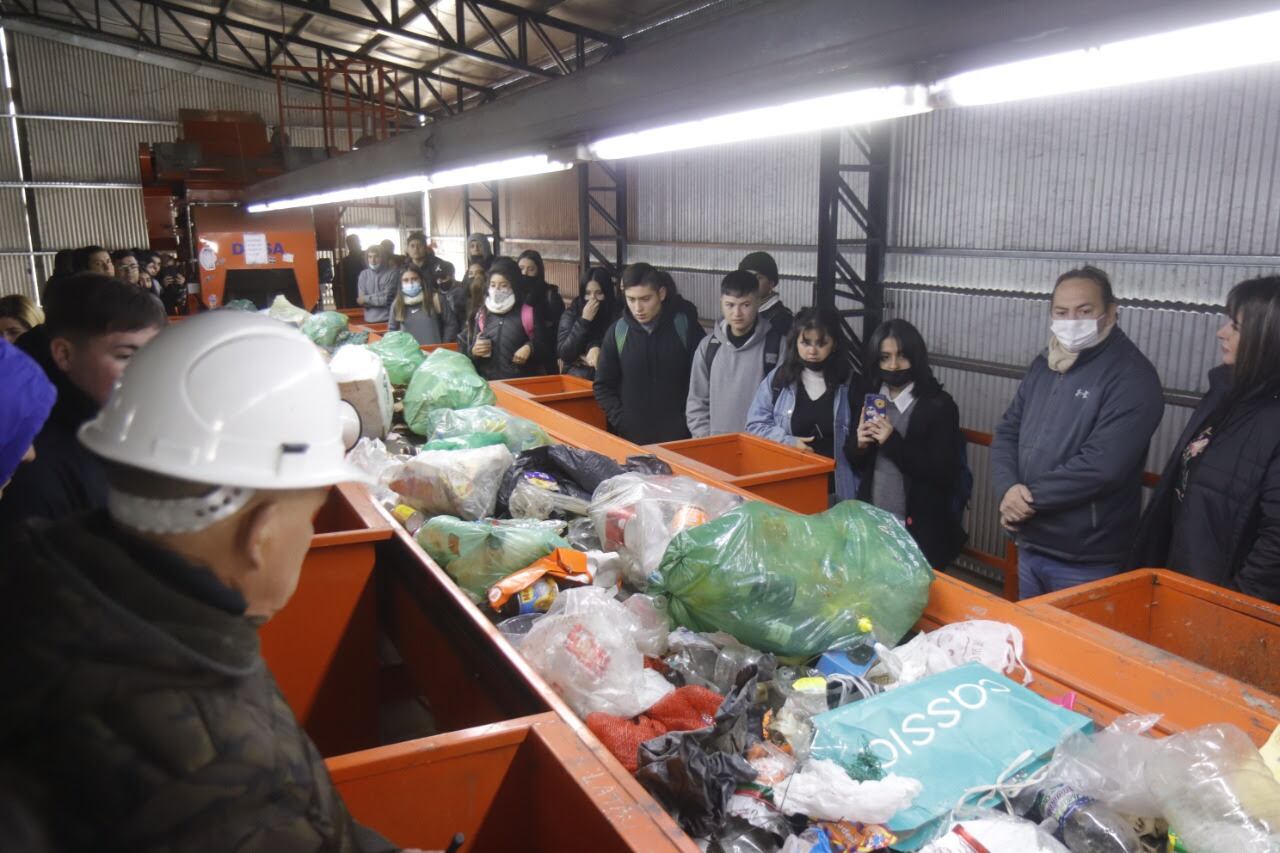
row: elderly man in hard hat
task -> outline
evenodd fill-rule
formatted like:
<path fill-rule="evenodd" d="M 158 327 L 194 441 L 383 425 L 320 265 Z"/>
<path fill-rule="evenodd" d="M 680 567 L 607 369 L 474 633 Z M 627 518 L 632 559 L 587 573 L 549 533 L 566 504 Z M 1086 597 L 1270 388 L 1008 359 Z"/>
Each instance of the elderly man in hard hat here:
<path fill-rule="evenodd" d="M 169 328 L 134 357 L 101 413 L 81 428 L 78 438 L 107 465 L 108 510 L 54 523 L 29 521 L 0 544 L 4 567 L 0 574 L 0 781 L 22 798 L 56 850 L 363 851 L 395 849 L 389 843 L 354 823 L 333 786 L 320 756 L 291 713 L 260 654 L 256 628 L 291 599 L 328 486 L 365 477 L 344 461 L 337 387 L 315 347 L 294 330 L 264 317 L 220 310 Z"/>

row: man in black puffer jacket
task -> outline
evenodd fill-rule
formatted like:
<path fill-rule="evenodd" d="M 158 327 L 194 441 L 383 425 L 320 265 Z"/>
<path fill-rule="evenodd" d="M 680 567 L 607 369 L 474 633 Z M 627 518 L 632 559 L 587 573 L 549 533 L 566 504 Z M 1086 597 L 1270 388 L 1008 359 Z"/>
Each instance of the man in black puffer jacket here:
<path fill-rule="evenodd" d="M 688 311 L 692 306 L 670 291 L 665 274 L 650 267 L 638 282 L 624 275 L 623 283 L 626 306 L 622 315 L 604 334 L 594 385 L 594 394 L 612 427 L 625 439 L 641 445 L 690 438 L 685 412 L 693 355 L 705 332 Z"/>

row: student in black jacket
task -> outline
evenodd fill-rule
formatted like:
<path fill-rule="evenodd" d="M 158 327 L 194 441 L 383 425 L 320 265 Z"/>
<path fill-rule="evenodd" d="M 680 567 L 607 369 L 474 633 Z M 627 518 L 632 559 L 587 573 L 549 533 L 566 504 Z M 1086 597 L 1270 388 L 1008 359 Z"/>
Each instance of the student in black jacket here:
<path fill-rule="evenodd" d="M 941 570 L 958 555 L 967 537 L 961 525 L 956 498 L 960 483 L 964 445 L 956 403 L 931 373 L 925 342 L 913 325 L 897 318 L 879 325 L 868 343 L 867 386 L 890 400 L 884 414 L 868 418 L 862 396 L 850 402 L 858 425 L 846 441 L 845 453 L 860 478 L 858 498 L 889 511 L 902 520 L 932 566 Z"/>
<path fill-rule="evenodd" d="M 744 256 L 737 269 L 753 273 L 759 282 L 761 303 L 758 315 L 767 320 L 776 333 L 787 334 L 790 330 L 794 321 L 794 313 L 782 303 L 780 295 L 776 291 L 779 281 L 779 273 L 776 261 L 769 253 L 757 251 Z"/>
<path fill-rule="evenodd" d="M 1224 363 L 1210 372 L 1210 389 L 1183 431 L 1144 516 L 1129 567 L 1164 567 L 1274 603 L 1280 603 L 1280 275 L 1243 281 L 1232 289 L 1227 300 L 1227 321 L 1217 333 Z"/>
<path fill-rule="evenodd" d="M 705 333 L 696 321 L 691 322 L 684 301 L 672 292 L 668 275 L 650 267 L 638 281 L 625 274 L 623 280 L 626 305 L 622 315 L 604 334 L 593 391 L 611 426 L 625 439 L 641 445 L 689 438 L 685 412 L 693 353 Z"/>
<path fill-rule="evenodd" d="M 607 270 L 601 267 L 594 267 L 588 271 L 580 286 L 580 294 L 562 316 L 558 329 L 557 354 L 563 364 L 565 373 L 587 379 L 594 379 L 605 332 L 617 317 L 617 301 L 612 280 Z"/>
<path fill-rule="evenodd" d="M 521 284 L 524 292 L 518 295 L 525 303 L 539 307 L 541 312 L 541 323 L 538 330 L 541 339 L 539 349 L 544 355 L 542 366 L 546 374 L 555 374 L 560 372 L 557 356 L 557 338 L 560 321 L 565 311 L 565 304 L 559 288 L 546 280 L 544 263 L 541 254 L 534 250 L 526 250 L 519 256 L 518 265 L 522 275 Z"/>
<path fill-rule="evenodd" d="M 120 280 L 91 272 L 52 281 L 44 294 L 46 322 L 21 337 L 16 345 L 40 365 L 57 390 L 57 399 L 47 420 L 34 442 L 36 459 L 18 469 L 0 501 L 0 528 L 31 518 L 57 519 L 106 505 L 106 475 L 99 461 L 77 441 L 77 431 L 83 423 L 93 418 L 105 403 L 131 357 L 167 324 L 162 303 L 150 293 Z"/>
<path fill-rule="evenodd" d="M 483 304 L 477 310 L 467 331 L 460 341 L 460 348 L 472 358 L 480 375 L 489 381 L 538 375 L 543 362 L 542 339 L 538 332 L 541 319 L 540 306 L 523 303 L 517 295 L 520 274 L 515 262 L 508 257 L 495 257 L 490 265 L 488 291 Z"/>

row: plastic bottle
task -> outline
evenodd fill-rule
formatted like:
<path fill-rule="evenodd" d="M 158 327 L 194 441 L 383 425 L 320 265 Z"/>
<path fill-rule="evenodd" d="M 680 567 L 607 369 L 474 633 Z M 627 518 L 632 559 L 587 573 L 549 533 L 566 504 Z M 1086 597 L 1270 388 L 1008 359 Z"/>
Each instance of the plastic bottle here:
<path fill-rule="evenodd" d="M 1049 826 L 1072 853 L 1143 853 L 1140 841 L 1130 823 L 1103 804 L 1080 794 L 1066 785 L 1049 784 L 1027 789 L 1016 797 L 1015 801 L 1020 810 L 1025 810 L 1031 818 Z"/>

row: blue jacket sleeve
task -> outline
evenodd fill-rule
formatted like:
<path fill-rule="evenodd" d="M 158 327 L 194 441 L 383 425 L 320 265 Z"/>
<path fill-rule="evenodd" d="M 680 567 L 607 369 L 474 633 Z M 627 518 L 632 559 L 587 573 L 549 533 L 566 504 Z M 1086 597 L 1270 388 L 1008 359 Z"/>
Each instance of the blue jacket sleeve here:
<path fill-rule="evenodd" d="M 1025 484 L 1032 493 L 1035 510 L 1058 510 L 1080 505 L 1123 485 L 1140 471 L 1152 436 L 1163 415 L 1163 398 L 1158 377 L 1152 369 L 1124 373 L 1108 391 L 1096 424 L 1080 451 L 1059 465 Z"/>
<path fill-rule="evenodd" d="M 775 371 L 769 373 L 760 383 L 748 411 L 746 432 L 783 444 L 792 444 L 790 437 L 777 422 L 774 411 L 774 403 L 771 384 Z"/>
<path fill-rule="evenodd" d="M 1018 468 L 1020 427 L 1026 400 L 1039 366 L 1037 361 L 1020 384 L 1011 403 L 996 428 L 990 450 L 990 477 L 995 499 L 998 503 L 1012 486 L 1020 482 Z"/>

